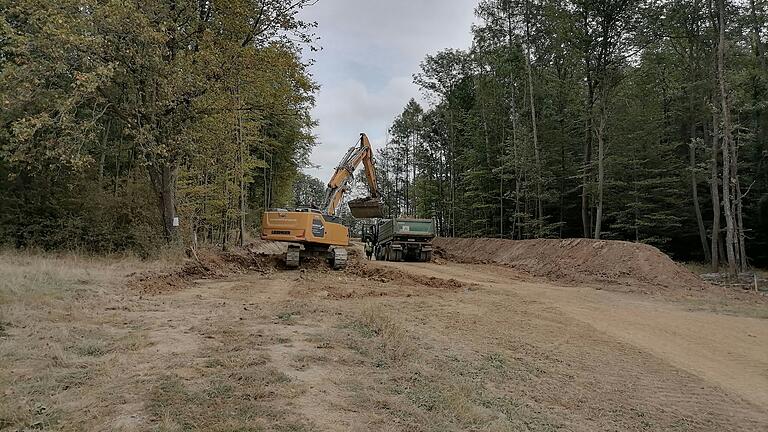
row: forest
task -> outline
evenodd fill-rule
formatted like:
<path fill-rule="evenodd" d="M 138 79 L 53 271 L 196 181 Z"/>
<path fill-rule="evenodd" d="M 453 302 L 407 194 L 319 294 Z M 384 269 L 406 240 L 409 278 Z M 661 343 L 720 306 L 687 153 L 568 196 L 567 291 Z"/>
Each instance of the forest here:
<path fill-rule="evenodd" d="M 655 245 L 679 260 L 699 260 L 734 273 L 751 265 L 768 265 L 768 71 L 765 52 L 766 1 L 754 0 L 733 2 L 722 0 L 615 1 L 483 0 L 477 4 L 473 46 L 468 51 L 449 49 L 426 56 L 413 80 L 424 91 L 426 105 L 411 99 L 393 122 L 385 148 L 378 152 L 379 173 L 391 214 L 436 218 L 441 235 L 516 239 L 580 237 L 634 241 Z"/>
<path fill-rule="evenodd" d="M 391 125 L 386 143 L 376 143 L 378 175 L 390 216 L 408 215 L 435 218 L 442 236 L 520 239 L 582 237 L 648 242 L 680 260 L 699 260 L 734 273 L 752 265 L 768 265 L 768 66 L 766 62 L 766 2 L 762 0 L 556 0 L 484 0 L 478 1 L 471 49 L 448 49 L 427 55 L 413 79 L 423 92 L 424 101 L 410 100 Z M 316 202 L 323 193 L 323 183 L 303 173 L 316 140 L 311 112 L 318 88 L 303 50 L 316 50 L 315 23 L 301 20 L 300 12 L 316 0 L 146 0 L 0 0 L 0 244 L 16 248 L 71 249 L 94 253 L 129 251 L 149 257 L 168 244 L 241 245 L 257 235 L 263 209 Z"/>
<path fill-rule="evenodd" d="M 167 244 L 192 243 L 243 244 L 265 208 L 292 199 L 294 183 L 314 146 L 311 112 L 316 88 L 300 51 L 312 46 L 314 23 L 303 22 L 297 15 L 311 0 L 263 0 L 257 1 L 157 0 L 135 1 L 99 0 L 0 0 L 0 218 L 0 242 L 17 248 L 72 249 L 95 253 L 130 251 L 149 257 Z"/>

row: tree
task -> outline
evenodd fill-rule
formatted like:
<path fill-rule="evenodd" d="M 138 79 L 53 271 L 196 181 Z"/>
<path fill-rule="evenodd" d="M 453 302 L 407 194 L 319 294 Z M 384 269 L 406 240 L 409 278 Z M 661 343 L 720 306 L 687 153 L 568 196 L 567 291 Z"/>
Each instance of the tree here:
<path fill-rule="evenodd" d="M 431 104 L 423 109 L 416 147 L 408 144 L 411 130 L 403 120 L 406 111 L 393 122 L 391 148 L 380 155 L 388 169 L 386 199 L 415 208 L 422 216 L 435 216 L 445 235 L 517 238 L 582 236 L 647 242 L 659 246 L 677 258 L 710 260 L 716 269 L 730 247 L 737 267 L 746 267 L 748 254 L 765 263 L 767 258 L 761 247 L 768 243 L 764 228 L 768 159 L 764 131 L 768 121 L 765 111 L 765 13 L 761 2 L 713 3 L 709 10 L 701 0 L 666 0 L 661 2 L 619 1 L 484 0 L 478 3 L 473 47 L 466 53 L 448 50 L 427 57 L 414 81 L 428 94 Z M 410 198 L 412 189 L 420 188 L 415 204 Z M 709 177 L 710 188 L 702 188 L 703 177 Z M 726 226 L 724 243 L 720 227 Z"/>
<path fill-rule="evenodd" d="M 0 166 L 3 194 L 15 207 L 0 206 L 3 237 L 20 245 L 61 246 L 54 232 L 56 222 L 71 223 L 72 241 L 88 243 L 97 227 L 81 222 L 94 218 L 89 202 L 122 203 L 141 189 L 141 202 L 157 208 L 157 212 L 116 205 L 106 220 L 120 220 L 129 227 L 146 224 L 158 228 L 168 242 L 180 238 L 178 218 L 186 232 L 226 244 L 231 238 L 243 243 L 248 229 L 258 223 L 254 213 L 273 203 L 285 202 L 291 197 L 293 181 L 313 145 L 311 109 L 316 88 L 300 58 L 300 45 L 311 40 L 312 24 L 303 22 L 296 15 L 310 0 L 287 3 L 278 0 L 240 1 L 154 1 L 138 2 L 97 1 L 23 2 L 1 1 L 0 54 L 3 80 L 0 84 Z M 132 247 L 117 234 L 97 230 L 107 249 Z M 12 215 L 38 212 L 41 216 L 31 225 Z M 153 235 L 134 233 L 130 242 L 146 244 Z M 46 196 L 45 206 L 28 198 L 37 193 Z M 143 195 L 150 190 L 154 198 Z M 156 217 L 153 223 L 143 218 Z"/>
<path fill-rule="evenodd" d="M 299 173 L 298 179 L 294 184 L 294 205 L 297 207 L 303 207 L 320 208 L 322 205 L 325 198 L 325 185 L 318 179 L 304 173 Z"/>

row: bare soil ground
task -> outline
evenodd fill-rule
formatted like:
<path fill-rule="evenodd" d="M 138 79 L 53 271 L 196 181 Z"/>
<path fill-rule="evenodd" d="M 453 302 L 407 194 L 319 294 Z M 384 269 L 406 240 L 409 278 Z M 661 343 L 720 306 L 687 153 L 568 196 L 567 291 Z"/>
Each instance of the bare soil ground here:
<path fill-rule="evenodd" d="M 332 272 L 319 262 L 309 264 L 301 271 L 282 271 L 262 245 L 243 252 L 192 260 L 171 274 L 159 275 L 156 266 L 129 260 L 87 260 L 80 258 L 0 254 L 0 430 L 180 431 L 184 430 L 267 431 L 461 431 L 595 431 L 763 431 L 768 429 L 768 325 L 765 297 L 708 289 L 694 290 L 671 283 L 663 290 L 652 291 L 647 281 L 613 284 L 596 280 L 562 283 L 507 266 L 444 261 L 429 264 L 362 262 L 356 254 L 348 271 Z"/>

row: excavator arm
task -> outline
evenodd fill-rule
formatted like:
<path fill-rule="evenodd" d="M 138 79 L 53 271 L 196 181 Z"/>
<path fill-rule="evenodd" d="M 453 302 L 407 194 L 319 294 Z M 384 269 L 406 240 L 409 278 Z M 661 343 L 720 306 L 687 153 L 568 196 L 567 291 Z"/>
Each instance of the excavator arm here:
<path fill-rule="evenodd" d="M 367 180 L 370 196 L 366 198 L 348 203 L 354 217 L 360 218 L 383 217 L 383 211 L 375 173 L 374 158 L 372 147 L 366 134 L 362 133 L 358 144 L 348 150 L 341 162 L 337 167 L 327 187 L 324 209 L 327 214 L 334 215 L 344 196 L 349 190 L 349 184 L 357 167 L 362 161 Z"/>

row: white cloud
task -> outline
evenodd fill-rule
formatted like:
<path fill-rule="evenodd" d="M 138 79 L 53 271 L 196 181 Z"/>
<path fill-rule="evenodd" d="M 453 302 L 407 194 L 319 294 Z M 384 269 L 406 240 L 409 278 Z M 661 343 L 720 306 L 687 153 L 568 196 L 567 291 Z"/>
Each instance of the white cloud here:
<path fill-rule="evenodd" d="M 319 142 L 312 155 L 311 161 L 322 168 L 305 170 L 325 182 L 348 147 L 354 144 L 360 132 L 366 132 L 375 147 L 383 145 L 388 127 L 411 97 L 421 100 L 418 89 L 412 82 L 412 77 L 424 56 L 445 48 L 467 48 L 471 42 L 470 28 L 473 21 L 473 12 L 476 2 L 472 0 L 320 0 L 317 4 L 301 13 L 304 19 L 318 22 L 318 33 L 322 50 L 310 55 L 316 62 L 312 69 L 313 75 L 321 86 L 314 115 L 320 124 L 315 131 Z"/>
<path fill-rule="evenodd" d="M 374 148 L 385 145 L 386 132 L 394 116 L 401 111 L 407 101 L 416 94 L 417 90 L 409 77 L 394 77 L 380 90 L 372 90 L 359 81 L 349 79 L 339 83 L 335 83 L 322 88 L 318 96 L 318 103 L 313 114 L 319 121 L 319 125 L 315 130 L 319 143 L 312 156 L 312 162 L 322 167 L 319 169 L 306 170 L 324 181 L 329 178 L 333 169 L 349 147 L 355 144 L 361 132 L 368 134 Z"/>

